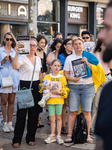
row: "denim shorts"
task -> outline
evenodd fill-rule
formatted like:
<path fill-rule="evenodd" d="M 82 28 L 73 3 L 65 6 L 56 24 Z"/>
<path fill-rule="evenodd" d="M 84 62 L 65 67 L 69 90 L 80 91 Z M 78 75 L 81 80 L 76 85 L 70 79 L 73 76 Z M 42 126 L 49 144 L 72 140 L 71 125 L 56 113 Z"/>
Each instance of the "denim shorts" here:
<path fill-rule="evenodd" d="M 89 112 L 91 111 L 92 104 L 95 93 L 94 83 L 90 84 L 81 84 L 77 85 L 73 84 L 74 85 L 70 84 L 68 86 L 70 90 L 70 92 L 68 98 L 68 104 L 69 110 L 70 112 L 74 112 L 79 110 L 79 106 L 81 102 L 81 110 Z"/>

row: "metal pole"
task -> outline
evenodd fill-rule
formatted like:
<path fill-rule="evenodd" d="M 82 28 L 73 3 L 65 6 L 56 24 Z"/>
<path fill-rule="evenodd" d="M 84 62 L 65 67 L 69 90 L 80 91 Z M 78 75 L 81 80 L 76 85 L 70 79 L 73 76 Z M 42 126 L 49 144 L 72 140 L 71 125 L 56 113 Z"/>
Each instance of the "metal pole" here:
<path fill-rule="evenodd" d="M 28 0 L 28 15 L 29 13 L 28 23 L 29 27 L 28 28 L 28 35 L 33 36 L 34 36 L 33 29 L 33 0 Z"/>

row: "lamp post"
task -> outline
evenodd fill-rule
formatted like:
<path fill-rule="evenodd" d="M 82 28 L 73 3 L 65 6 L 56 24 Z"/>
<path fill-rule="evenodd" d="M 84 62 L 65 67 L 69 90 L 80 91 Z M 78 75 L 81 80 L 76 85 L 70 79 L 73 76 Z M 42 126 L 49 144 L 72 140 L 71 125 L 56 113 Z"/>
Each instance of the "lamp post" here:
<path fill-rule="evenodd" d="M 28 29 L 28 35 L 33 36 L 34 36 L 33 29 L 33 0 L 28 0 L 28 15 L 29 13 L 28 18 L 28 26 L 29 24 Z"/>

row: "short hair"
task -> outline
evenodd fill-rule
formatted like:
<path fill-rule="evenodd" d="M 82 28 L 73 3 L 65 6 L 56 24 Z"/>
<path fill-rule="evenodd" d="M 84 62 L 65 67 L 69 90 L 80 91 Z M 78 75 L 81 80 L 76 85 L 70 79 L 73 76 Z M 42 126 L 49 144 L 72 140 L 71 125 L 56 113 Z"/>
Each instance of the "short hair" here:
<path fill-rule="evenodd" d="M 90 37 L 90 32 L 88 31 L 83 31 L 81 35 L 82 35 L 82 38 L 84 34 L 88 34 Z"/>
<path fill-rule="evenodd" d="M 44 37 L 46 36 L 42 34 L 38 34 L 36 38 L 37 42 L 38 42 L 42 39 L 46 40 L 45 41 L 45 47 L 47 45 L 48 41 L 46 37 Z"/>
<path fill-rule="evenodd" d="M 54 41 L 50 47 L 53 52 L 55 50 L 55 46 L 59 43 L 63 44 L 62 43 L 62 40 L 57 38 L 55 41 L 54 39 Z"/>
<path fill-rule="evenodd" d="M 72 45 L 73 45 L 75 41 L 80 40 L 84 45 L 84 40 L 83 39 L 79 37 L 75 37 L 72 41 Z"/>
<path fill-rule="evenodd" d="M 17 42 L 15 36 L 10 32 L 6 32 L 8 33 L 5 33 L 3 41 L 1 42 L 1 46 L 5 46 L 5 44 L 4 40 L 8 34 L 9 35 L 13 38 L 13 39 L 11 47 L 14 48 L 16 47 Z"/>
<path fill-rule="evenodd" d="M 58 61 L 60 64 L 61 65 L 62 65 L 60 60 L 58 59 L 54 59 L 51 63 L 51 67 L 54 63 L 54 62 Z"/>
<path fill-rule="evenodd" d="M 36 43 L 37 46 L 37 42 L 36 38 L 33 38 L 31 37 L 30 41 L 35 41 Z"/>
<path fill-rule="evenodd" d="M 55 34 L 54 37 L 55 39 L 57 35 L 62 35 L 63 38 L 63 34 L 60 32 L 59 32 Z"/>

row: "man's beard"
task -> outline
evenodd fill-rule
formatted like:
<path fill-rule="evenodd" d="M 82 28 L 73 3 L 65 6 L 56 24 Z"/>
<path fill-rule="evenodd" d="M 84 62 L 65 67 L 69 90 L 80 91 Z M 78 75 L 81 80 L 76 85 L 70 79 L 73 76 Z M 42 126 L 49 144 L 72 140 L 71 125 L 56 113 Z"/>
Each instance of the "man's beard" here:
<path fill-rule="evenodd" d="M 107 63 L 108 62 L 112 59 L 112 46 L 110 49 L 109 47 L 105 49 L 107 50 L 104 51 L 103 57 L 103 61 Z"/>

